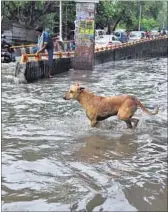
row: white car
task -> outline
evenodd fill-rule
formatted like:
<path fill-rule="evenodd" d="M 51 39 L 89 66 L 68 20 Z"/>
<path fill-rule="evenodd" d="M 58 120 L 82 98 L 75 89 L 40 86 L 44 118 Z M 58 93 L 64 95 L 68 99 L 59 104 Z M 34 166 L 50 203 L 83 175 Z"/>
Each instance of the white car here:
<path fill-rule="evenodd" d="M 102 39 L 105 34 L 106 36 L 106 34 L 105 30 L 97 29 L 95 31 L 95 38 L 96 40 L 101 39 Z"/>
<path fill-rule="evenodd" d="M 130 32 L 129 38 L 129 42 L 138 40 L 142 39 L 146 37 L 145 34 L 145 32 L 143 31 L 134 31 Z"/>
<path fill-rule="evenodd" d="M 95 39 L 95 44 L 100 46 L 101 44 L 101 46 L 116 45 L 122 44 L 119 40 L 117 36 L 113 35 L 103 35 L 103 38 L 99 39 Z"/>

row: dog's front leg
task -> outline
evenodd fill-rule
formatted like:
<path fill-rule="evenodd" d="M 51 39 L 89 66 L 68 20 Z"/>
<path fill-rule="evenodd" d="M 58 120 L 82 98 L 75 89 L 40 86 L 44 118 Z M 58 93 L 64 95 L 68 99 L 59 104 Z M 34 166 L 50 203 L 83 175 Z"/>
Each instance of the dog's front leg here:
<path fill-rule="evenodd" d="M 135 118 L 130 118 L 130 122 L 131 120 L 134 124 L 134 128 L 133 126 L 134 129 L 137 127 L 139 120 Z"/>
<path fill-rule="evenodd" d="M 86 114 L 91 123 L 91 127 L 95 127 L 95 126 L 97 123 L 97 117 L 95 113 L 95 111 L 91 111 L 90 110 L 86 111 Z"/>
<path fill-rule="evenodd" d="M 91 127 L 95 127 L 97 123 L 97 121 L 95 120 L 91 120 Z"/>

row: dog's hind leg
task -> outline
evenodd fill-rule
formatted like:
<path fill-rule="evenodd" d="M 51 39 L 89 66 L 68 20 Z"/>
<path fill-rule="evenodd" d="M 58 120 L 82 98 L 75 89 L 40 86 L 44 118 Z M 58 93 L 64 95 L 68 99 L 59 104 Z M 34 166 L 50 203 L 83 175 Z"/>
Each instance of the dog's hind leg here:
<path fill-rule="evenodd" d="M 129 99 L 127 99 L 121 106 L 118 111 L 117 116 L 118 116 L 120 120 L 122 120 L 126 122 L 128 128 L 133 128 L 131 121 L 132 122 L 134 123 L 134 129 L 137 125 L 139 120 L 131 117 L 134 115 L 134 114 L 137 108 L 137 106 L 134 101 L 135 100 Z"/>
<path fill-rule="evenodd" d="M 130 122 L 133 122 L 134 124 L 134 126 L 132 127 L 136 128 L 138 124 L 139 120 L 140 119 L 133 118 L 129 118 Z"/>
<path fill-rule="evenodd" d="M 132 125 L 130 120 L 125 120 L 125 122 L 127 126 L 127 128 L 132 129 Z"/>

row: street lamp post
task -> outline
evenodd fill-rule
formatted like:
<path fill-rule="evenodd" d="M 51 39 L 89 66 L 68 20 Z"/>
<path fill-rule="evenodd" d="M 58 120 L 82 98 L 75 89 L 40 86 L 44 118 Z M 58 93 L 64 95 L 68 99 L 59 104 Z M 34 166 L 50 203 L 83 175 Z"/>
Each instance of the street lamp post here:
<path fill-rule="evenodd" d="M 66 40 L 67 38 L 67 4 L 66 7 L 66 31 L 65 29 L 66 36 Z"/>
<path fill-rule="evenodd" d="M 59 7 L 60 5 L 59 18 L 59 23 L 60 21 L 59 26 L 59 37 L 61 38 L 59 38 L 62 42 L 62 0 L 60 0 L 60 4 Z"/>
<path fill-rule="evenodd" d="M 142 8 L 141 1 L 139 1 L 139 20 L 138 31 L 142 30 L 141 29 L 141 22 Z"/>

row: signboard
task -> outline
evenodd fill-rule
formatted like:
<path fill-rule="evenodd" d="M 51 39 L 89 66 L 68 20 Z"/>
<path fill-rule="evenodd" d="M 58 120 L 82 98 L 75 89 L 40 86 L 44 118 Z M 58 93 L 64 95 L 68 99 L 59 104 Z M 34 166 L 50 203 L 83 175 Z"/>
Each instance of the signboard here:
<path fill-rule="evenodd" d="M 75 49 L 74 68 L 77 69 L 83 70 L 85 69 L 92 70 L 94 65 L 94 47 L 95 27 L 95 4 L 93 3 L 88 3 L 84 2 L 86 3 L 77 3 L 76 6 L 76 11 L 75 30 L 75 43 L 76 47 Z"/>

